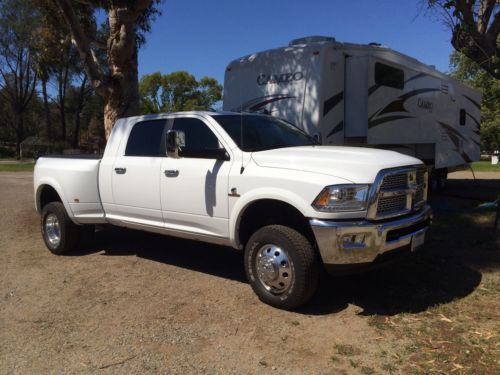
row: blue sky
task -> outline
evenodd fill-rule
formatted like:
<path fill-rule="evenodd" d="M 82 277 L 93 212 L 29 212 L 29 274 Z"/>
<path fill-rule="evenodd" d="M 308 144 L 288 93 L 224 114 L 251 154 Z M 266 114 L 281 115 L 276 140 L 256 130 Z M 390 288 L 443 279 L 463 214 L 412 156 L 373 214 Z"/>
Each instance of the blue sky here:
<path fill-rule="evenodd" d="M 286 0 L 165 0 L 161 7 L 164 14 L 153 24 L 152 32 L 147 37 L 147 43 L 139 53 L 139 76 L 157 71 L 167 73 L 178 70 L 186 70 L 197 77 L 212 76 L 222 83 L 226 66 L 231 60 L 254 52 L 286 45 L 291 39 L 309 35 L 324 35 L 333 36 L 339 41 L 358 43 L 378 42 L 430 65 L 435 65 L 439 71 L 447 71 L 449 58 L 452 49 L 450 42 L 451 32 L 433 16 L 425 13 L 421 8 L 420 0 L 358 0 L 344 1 L 310 0 L 306 1 Z"/>

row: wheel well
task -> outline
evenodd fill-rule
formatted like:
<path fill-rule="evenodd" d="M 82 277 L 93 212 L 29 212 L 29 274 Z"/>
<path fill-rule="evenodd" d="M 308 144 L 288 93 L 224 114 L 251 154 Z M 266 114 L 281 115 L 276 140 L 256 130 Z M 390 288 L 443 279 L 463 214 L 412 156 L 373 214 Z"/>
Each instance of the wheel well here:
<path fill-rule="evenodd" d="M 62 201 L 59 195 L 56 190 L 52 187 L 48 185 L 44 185 L 39 191 L 40 191 L 38 201 L 39 201 L 39 205 L 40 211 L 47 204 L 51 202 L 57 201 L 62 202 Z"/>
<path fill-rule="evenodd" d="M 294 229 L 305 236 L 314 245 L 314 235 L 310 226 L 307 218 L 303 216 L 301 212 L 291 205 L 281 201 L 269 199 L 265 199 L 254 202 L 247 207 L 240 218 L 238 228 L 238 242 L 244 246 L 249 239 L 251 235 L 261 228 L 268 225 L 283 225 Z"/>

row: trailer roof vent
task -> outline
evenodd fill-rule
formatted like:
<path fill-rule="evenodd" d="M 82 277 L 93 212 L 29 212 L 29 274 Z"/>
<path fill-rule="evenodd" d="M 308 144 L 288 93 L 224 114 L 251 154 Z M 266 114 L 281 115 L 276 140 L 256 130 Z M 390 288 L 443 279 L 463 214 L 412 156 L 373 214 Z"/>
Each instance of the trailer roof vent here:
<path fill-rule="evenodd" d="M 292 40 L 289 44 L 289 46 L 292 46 L 306 44 L 321 42 L 334 42 L 337 40 L 333 37 L 323 36 L 307 36 L 309 37 L 305 37 Z"/>
<path fill-rule="evenodd" d="M 371 42 L 367 45 L 376 47 L 380 47 L 383 45 L 380 43 L 375 42 Z"/>

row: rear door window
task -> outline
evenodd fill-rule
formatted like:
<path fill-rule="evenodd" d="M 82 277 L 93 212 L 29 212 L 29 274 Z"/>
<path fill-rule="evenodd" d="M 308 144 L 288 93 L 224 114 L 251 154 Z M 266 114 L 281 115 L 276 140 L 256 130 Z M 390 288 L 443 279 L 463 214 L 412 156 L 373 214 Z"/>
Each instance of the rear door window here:
<path fill-rule="evenodd" d="M 163 119 L 161 120 L 143 121 L 135 124 L 131 131 L 126 148 L 125 153 L 126 156 L 164 156 L 165 153 L 164 148 L 164 142 L 163 142 L 165 126 L 167 120 Z"/>

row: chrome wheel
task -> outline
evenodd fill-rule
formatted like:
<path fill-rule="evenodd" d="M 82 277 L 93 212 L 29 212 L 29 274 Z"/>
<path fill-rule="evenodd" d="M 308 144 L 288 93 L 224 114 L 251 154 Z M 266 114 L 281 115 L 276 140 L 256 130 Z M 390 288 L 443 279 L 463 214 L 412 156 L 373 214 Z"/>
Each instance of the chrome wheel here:
<path fill-rule="evenodd" d="M 286 251 L 278 246 L 271 244 L 266 244 L 259 249 L 256 258 L 256 273 L 259 280 L 268 291 L 274 294 L 283 294 L 289 289 L 292 284 L 294 276 L 293 271 L 293 266 Z"/>
<path fill-rule="evenodd" d="M 61 240 L 61 232 L 60 228 L 59 221 L 56 215 L 50 212 L 45 219 L 44 228 L 45 234 L 49 243 L 56 248 L 58 246 Z"/>

